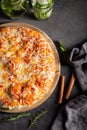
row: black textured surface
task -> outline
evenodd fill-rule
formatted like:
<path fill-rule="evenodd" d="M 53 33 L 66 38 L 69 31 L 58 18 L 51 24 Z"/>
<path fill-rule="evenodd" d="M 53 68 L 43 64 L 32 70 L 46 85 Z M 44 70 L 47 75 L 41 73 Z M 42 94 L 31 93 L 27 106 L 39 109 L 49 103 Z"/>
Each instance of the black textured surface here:
<path fill-rule="evenodd" d="M 10 22 L 17 21 L 28 23 L 40 28 L 41 29 L 50 36 L 50 37 L 54 42 L 57 40 L 62 42 L 67 48 L 71 49 L 81 43 L 82 43 L 87 40 L 87 0 L 55 0 L 53 13 L 52 14 L 50 18 L 43 21 L 39 21 L 35 19 L 31 13 L 29 13 L 25 16 L 20 18 L 17 20 L 11 20 L 8 18 L 0 11 L 0 23 Z M 25 117 L 13 122 L 0 124 L 0 130 L 28 130 L 26 129 L 35 130 L 50 130 L 52 124 L 60 108 L 60 105 L 57 104 L 58 95 L 59 87 L 59 83 L 53 93 L 46 102 L 45 101 L 42 105 L 35 109 L 30 112 L 32 113 L 31 117 Z M 38 121 L 36 125 L 31 128 L 27 128 L 29 121 L 34 114 L 43 109 L 43 108 L 47 108 L 48 109 L 48 113 L 39 121 Z M 67 65 L 62 65 L 61 74 L 64 74 L 66 78 L 65 86 L 66 88 L 69 81 L 69 78 L 71 74 L 71 68 Z M 71 99 L 81 94 L 81 92 L 77 83 L 75 83 L 74 87 L 71 94 L 70 99 Z M 0 120 L 5 117 L 7 117 L 12 114 L 0 113 Z M 56 45 L 57 47 L 57 42 Z"/>

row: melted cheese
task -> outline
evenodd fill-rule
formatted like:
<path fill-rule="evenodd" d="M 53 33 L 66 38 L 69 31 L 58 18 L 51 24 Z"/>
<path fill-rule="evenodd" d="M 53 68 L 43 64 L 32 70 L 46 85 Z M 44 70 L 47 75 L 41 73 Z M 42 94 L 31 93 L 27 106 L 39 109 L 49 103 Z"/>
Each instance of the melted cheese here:
<path fill-rule="evenodd" d="M 4 28 L 1 28 L 0 31 L 0 85 L 1 85 L 6 89 L 0 90 L 0 99 L 3 105 L 3 107 L 7 107 L 10 109 L 12 109 L 16 107 L 19 108 L 27 105 L 31 105 L 42 98 L 43 97 L 45 93 L 47 93 L 54 79 L 56 67 L 55 64 L 54 56 L 50 46 L 49 45 L 42 35 L 40 33 L 30 29 L 23 27 L 8 27 Z"/>

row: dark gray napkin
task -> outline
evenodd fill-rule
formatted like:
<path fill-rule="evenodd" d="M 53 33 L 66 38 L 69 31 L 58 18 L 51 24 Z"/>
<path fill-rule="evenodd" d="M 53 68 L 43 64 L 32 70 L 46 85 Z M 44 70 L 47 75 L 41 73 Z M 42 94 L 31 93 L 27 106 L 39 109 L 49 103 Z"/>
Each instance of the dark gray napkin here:
<path fill-rule="evenodd" d="M 80 96 L 75 99 L 74 99 L 71 101 L 66 105 L 62 108 L 57 116 L 56 120 L 55 120 L 53 125 L 51 129 L 52 130 L 87 130 L 87 96 L 82 95 Z"/>
<path fill-rule="evenodd" d="M 51 130 L 87 130 L 87 96 L 82 95 L 80 96 L 75 99 L 74 99 L 67 104 L 61 109 L 56 118 L 56 119 L 53 124 Z M 87 91 L 87 42 L 85 43 L 80 47 L 82 48 L 75 48 L 71 51 L 70 58 L 70 63 L 73 67 L 75 74 L 76 77 L 82 90 L 83 91 Z"/>
<path fill-rule="evenodd" d="M 79 50 L 79 48 L 75 48 L 71 51 L 70 58 L 70 62 L 73 67 L 74 67 L 74 71 L 77 79 L 82 90 L 85 91 L 87 90 L 87 42 L 85 42 Z"/>

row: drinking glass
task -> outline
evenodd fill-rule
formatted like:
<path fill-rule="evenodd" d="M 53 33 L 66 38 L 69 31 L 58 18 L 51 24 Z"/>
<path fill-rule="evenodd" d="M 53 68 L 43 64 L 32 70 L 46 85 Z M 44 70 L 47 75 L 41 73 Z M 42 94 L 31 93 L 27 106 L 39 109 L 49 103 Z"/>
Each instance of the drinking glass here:
<path fill-rule="evenodd" d="M 4 13 L 9 17 L 12 19 L 16 19 L 17 18 L 23 14 L 28 10 L 29 6 L 29 1 L 27 0 L 1 0 L 1 8 Z"/>
<path fill-rule="evenodd" d="M 53 0 L 31 0 L 33 9 L 33 11 L 35 18 L 39 20 L 43 20 L 49 18 L 51 16 L 53 8 L 53 4 L 54 4 Z"/>

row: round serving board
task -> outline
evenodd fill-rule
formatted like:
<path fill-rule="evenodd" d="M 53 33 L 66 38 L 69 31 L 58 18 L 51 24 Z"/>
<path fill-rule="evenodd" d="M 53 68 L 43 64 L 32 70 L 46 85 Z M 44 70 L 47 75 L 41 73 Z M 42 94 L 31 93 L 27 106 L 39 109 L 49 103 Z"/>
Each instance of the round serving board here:
<path fill-rule="evenodd" d="M 40 105 L 49 98 L 49 97 L 52 93 L 56 87 L 59 79 L 60 73 L 60 64 L 58 52 L 54 44 L 47 34 L 43 32 L 43 31 L 36 27 L 29 24 L 18 22 L 14 22 L 12 23 L 8 23 L 2 24 L 1 23 L 0 28 L 5 27 L 26 27 L 32 29 L 41 33 L 49 44 L 53 51 L 55 60 L 56 68 L 55 77 L 53 82 L 49 90 L 44 96 L 43 98 L 31 106 L 30 107 L 26 106 L 28 107 L 24 107 L 17 109 L 16 108 L 11 110 L 1 109 L 0 111 L 5 112 L 11 113 L 15 113 L 24 112 L 35 108 Z"/>

